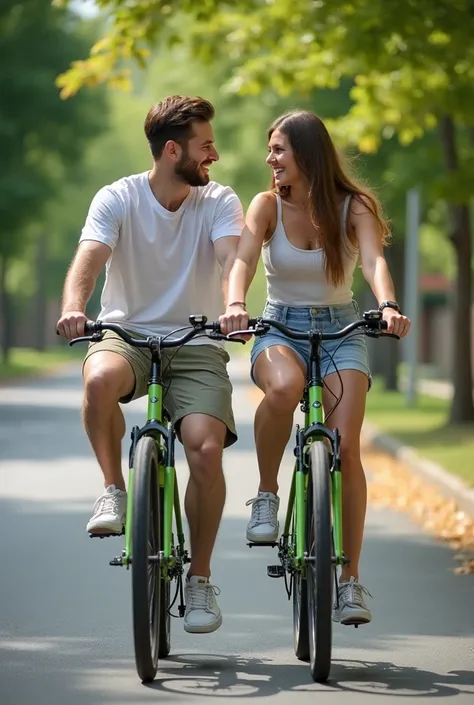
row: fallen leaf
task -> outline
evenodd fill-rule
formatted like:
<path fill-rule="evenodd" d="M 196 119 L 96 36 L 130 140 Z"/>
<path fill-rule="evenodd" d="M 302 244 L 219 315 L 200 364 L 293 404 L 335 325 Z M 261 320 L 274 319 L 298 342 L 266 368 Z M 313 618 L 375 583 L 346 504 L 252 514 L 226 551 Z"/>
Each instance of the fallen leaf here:
<path fill-rule="evenodd" d="M 455 552 L 454 559 L 462 564 L 452 569 L 456 575 L 465 575 L 474 573 L 474 519 L 469 516 L 451 499 L 445 498 L 434 485 L 430 485 L 426 478 L 422 479 L 412 471 L 408 465 L 370 446 L 367 442 L 363 442 L 363 463 L 367 469 L 368 481 L 368 501 L 375 508 L 391 507 L 397 511 L 409 513 L 425 530 L 447 543 Z"/>

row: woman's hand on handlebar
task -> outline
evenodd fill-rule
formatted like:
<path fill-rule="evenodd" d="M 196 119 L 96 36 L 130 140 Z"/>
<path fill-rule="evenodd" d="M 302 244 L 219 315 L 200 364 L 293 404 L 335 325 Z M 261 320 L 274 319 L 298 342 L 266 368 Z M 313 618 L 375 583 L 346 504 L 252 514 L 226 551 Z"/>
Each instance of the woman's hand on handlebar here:
<path fill-rule="evenodd" d="M 219 317 L 219 322 L 222 334 L 227 335 L 234 332 L 248 329 L 249 316 L 243 305 L 236 303 L 228 306 L 225 313 Z M 252 336 L 248 334 L 240 336 L 239 337 L 247 342 Z"/>
<path fill-rule="evenodd" d="M 407 317 L 395 310 L 387 307 L 383 311 L 383 319 L 387 324 L 386 332 L 390 334 L 396 335 L 400 338 L 406 337 L 410 329 L 411 323 Z"/>
<path fill-rule="evenodd" d="M 57 333 L 66 339 L 71 340 L 75 338 L 85 336 L 85 331 L 84 327 L 88 319 L 84 312 L 78 311 L 69 311 L 64 313 L 58 321 L 57 326 Z"/>

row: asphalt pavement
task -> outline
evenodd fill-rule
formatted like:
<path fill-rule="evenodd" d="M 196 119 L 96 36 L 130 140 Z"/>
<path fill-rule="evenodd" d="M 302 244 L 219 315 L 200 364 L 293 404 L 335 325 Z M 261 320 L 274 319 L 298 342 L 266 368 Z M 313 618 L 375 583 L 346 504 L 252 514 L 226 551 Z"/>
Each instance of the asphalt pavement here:
<path fill-rule="evenodd" d="M 186 635 L 180 620 L 173 620 L 172 654 L 161 666 L 155 682 L 144 687 L 135 672 L 131 618 L 130 574 L 124 569 L 109 567 L 108 560 L 121 553 L 122 539 L 90 540 L 84 530 L 96 497 L 102 490 L 102 479 L 80 422 L 81 382 L 78 366 L 71 366 L 57 376 L 0 388 L 0 539 L 2 562 L 0 582 L 0 704 L 7 705 L 138 705 L 142 703 L 225 703 L 235 699 L 254 704 L 271 697 L 274 703 L 333 705 L 430 702 L 474 703 L 474 576 L 454 576 L 451 549 L 425 534 L 403 514 L 369 510 L 361 576 L 372 594 L 373 623 L 357 629 L 334 625 L 333 668 L 328 685 L 313 684 L 307 666 L 296 659 L 292 649 L 292 611 L 281 580 L 268 579 L 265 565 L 277 562 L 274 548 L 248 549 L 244 533 L 250 512 L 244 502 L 256 494 L 257 476 L 252 424 L 256 398 L 249 393 L 247 369 L 241 362 L 231 365 L 239 442 L 225 453 L 227 502 L 214 556 L 212 581 L 222 590 L 219 600 L 223 613 L 223 627 L 212 635 Z M 145 406 L 142 400 L 130 404 L 126 411 L 128 425 L 143 423 Z M 280 477 L 283 498 L 291 476 L 292 456 L 286 453 Z M 188 472 L 180 450 L 177 459 L 182 490 Z M 124 468 L 128 448 L 124 444 Z"/>

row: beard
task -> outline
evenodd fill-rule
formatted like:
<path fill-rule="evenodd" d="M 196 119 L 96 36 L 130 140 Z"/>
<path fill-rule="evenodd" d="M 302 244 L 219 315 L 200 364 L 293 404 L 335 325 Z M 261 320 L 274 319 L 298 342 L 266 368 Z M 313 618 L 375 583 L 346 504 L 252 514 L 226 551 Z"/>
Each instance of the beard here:
<path fill-rule="evenodd" d="M 175 168 L 175 175 L 185 183 L 191 186 L 204 186 L 208 184 L 210 179 L 208 174 L 205 174 L 200 171 L 201 164 L 195 160 L 189 157 L 187 151 L 183 151 L 183 155 Z"/>

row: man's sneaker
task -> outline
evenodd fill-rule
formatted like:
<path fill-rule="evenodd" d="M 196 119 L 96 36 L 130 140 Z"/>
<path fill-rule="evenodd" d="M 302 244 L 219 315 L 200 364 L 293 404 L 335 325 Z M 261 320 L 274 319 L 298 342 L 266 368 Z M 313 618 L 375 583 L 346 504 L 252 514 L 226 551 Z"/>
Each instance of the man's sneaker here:
<path fill-rule="evenodd" d="M 344 625 L 357 625 L 371 622 L 372 617 L 371 613 L 364 601 L 364 595 L 368 595 L 372 597 L 367 589 L 361 585 L 353 576 L 348 582 L 339 584 L 338 590 L 339 604 L 334 608 L 333 621 L 338 622 Z"/>
<path fill-rule="evenodd" d="M 219 588 L 209 583 L 208 578 L 200 576 L 192 576 L 186 579 L 185 588 L 185 597 L 186 607 L 184 619 L 184 628 L 186 632 L 193 633 L 209 633 L 218 629 L 222 623 L 222 615 L 216 601 L 216 595 L 220 594 Z"/>
<path fill-rule="evenodd" d="M 125 524 L 126 513 L 127 495 L 125 491 L 118 489 L 114 485 L 110 485 L 106 489 L 104 493 L 98 498 L 94 506 L 93 515 L 88 523 L 86 528 L 89 533 L 95 535 L 111 534 L 112 533 L 121 534 Z"/>
<path fill-rule="evenodd" d="M 268 543 L 276 541 L 278 536 L 279 530 L 278 513 L 280 500 L 277 495 L 270 492 L 259 492 L 257 497 L 253 498 L 246 502 L 246 506 L 252 505 L 252 512 L 251 519 L 248 525 L 246 534 L 247 540 L 253 543 Z"/>

